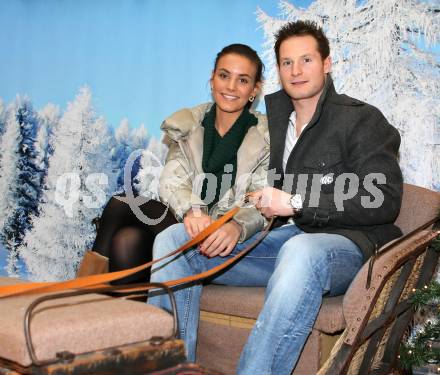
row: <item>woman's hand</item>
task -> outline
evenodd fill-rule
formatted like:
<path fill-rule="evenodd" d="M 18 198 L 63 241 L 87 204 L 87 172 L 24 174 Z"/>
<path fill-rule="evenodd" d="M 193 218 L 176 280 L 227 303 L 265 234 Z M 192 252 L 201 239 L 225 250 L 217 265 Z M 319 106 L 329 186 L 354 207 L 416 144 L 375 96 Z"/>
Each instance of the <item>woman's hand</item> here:
<path fill-rule="evenodd" d="M 193 238 L 198 234 L 204 229 L 212 223 L 212 218 L 204 213 L 200 210 L 196 209 L 190 209 L 186 214 L 183 221 L 185 229 L 190 237 Z"/>
<path fill-rule="evenodd" d="M 210 258 L 214 257 L 218 255 L 222 257 L 229 255 L 236 245 L 239 239 L 241 232 L 241 226 L 237 223 L 233 219 L 218 229 L 202 242 L 202 243 L 199 247 L 201 254 L 206 256 Z"/>

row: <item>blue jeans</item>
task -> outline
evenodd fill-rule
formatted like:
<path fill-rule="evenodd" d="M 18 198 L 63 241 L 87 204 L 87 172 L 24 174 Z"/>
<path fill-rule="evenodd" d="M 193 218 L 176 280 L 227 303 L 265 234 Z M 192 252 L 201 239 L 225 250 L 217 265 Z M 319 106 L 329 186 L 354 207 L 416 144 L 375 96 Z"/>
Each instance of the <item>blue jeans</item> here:
<path fill-rule="evenodd" d="M 341 235 L 331 234 L 307 234 L 292 224 L 273 229 L 250 253 L 213 279 L 212 283 L 239 286 L 267 286 L 264 306 L 242 352 L 237 372 L 239 374 L 290 374 L 296 364 L 306 340 L 312 329 L 320 308 L 323 295 L 336 295 L 343 294 L 362 265 L 363 261 L 362 253 L 356 244 Z M 179 332 L 187 347 L 188 360 L 195 361 L 197 331 L 199 316 L 199 306 L 202 288 L 201 283 L 194 283 L 174 288 L 177 307 Z M 197 248 L 192 248 L 184 253 L 158 263 L 152 270 L 151 282 L 161 282 L 178 278 L 205 271 L 225 261 L 223 257 L 207 258 L 199 254 Z M 175 224 L 159 234 L 156 238 L 153 249 L 153 259 L 160 258 L 190 239 L 182 224 Z M 170 304 L 167 296 L 157 293 L 149 295 L 149 303 L 170 310 Z M 257 234 L 241 244 L 238 244 L 228 257 L 233 256 L 256 238 Z"/>

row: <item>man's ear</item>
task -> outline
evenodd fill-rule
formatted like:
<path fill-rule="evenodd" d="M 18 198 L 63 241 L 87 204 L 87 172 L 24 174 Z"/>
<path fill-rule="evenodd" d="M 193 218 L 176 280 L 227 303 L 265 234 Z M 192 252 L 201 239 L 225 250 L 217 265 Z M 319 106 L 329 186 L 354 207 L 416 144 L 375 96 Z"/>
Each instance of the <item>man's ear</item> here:
<path fill-rule="evenodd" d="M 332 61 L 331 56 L 327 56 L 329 57 L 325 58 L 323 63 L 324 67 L 324 73 L 330 73 L 332 65 Z"/>

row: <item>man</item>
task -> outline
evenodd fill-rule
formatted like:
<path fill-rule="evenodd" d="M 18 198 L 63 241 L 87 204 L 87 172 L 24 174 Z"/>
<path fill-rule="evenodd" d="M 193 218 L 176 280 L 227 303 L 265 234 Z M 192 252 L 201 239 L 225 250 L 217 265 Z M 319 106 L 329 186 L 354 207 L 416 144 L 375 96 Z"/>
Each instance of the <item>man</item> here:
<path fill-rule="evenodd" d="M 265 217 L 278 216 L 276 228 L 249 254 L 225 272 L 215 278 L 213 282 L 231 285 L 267 286 L 265 303 L 241 356 L 238 370 L 238 374 L 291 374 L 319 311 L 323 295 L 336 295 L 344 293 L 361 266 L 372 254 L 376 248 L 402 234 L 393 223 L 399 212 L 402 192 L 402 175 L 396 157 L 400 142 L 399 134 L 376 108 L 352 98 L 336 93 L 330 76 L 331 64 L 328 41 L 321 29 L 311 22 L 299 21 L 285 25 L 276 36 L 275 50 L 280 78 L 283 89 L 266 97 L 271 146 L 269 181 L 270 186 L 252 195 L 252 199 Z M 206 270 L 222 262 L 220 257 L 210 257 L 210 245 L 194 250 L 153 271 L 152 281 L 163 281 Z M 193 285 L 176 292 L 180 331 L 187 344 L 189 359 L 194 359 L 201 285 Z M 182 225 L 163 232 L 155 243 L 154 258 L 160 257 L 189 239 Z M 255 236 L 235 247 L 230 256 L 254 240 Z M 153 296 L 152 302 L 167 308 L 165 300 Z"/>

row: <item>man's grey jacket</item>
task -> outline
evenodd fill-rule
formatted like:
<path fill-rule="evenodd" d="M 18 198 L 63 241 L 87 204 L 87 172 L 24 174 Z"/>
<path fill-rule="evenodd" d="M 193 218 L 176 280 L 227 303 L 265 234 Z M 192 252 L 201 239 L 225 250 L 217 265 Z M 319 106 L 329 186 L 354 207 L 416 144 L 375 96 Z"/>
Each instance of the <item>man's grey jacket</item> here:
<path fill-rule="evenodd" d="M 270 137 L 269 184 L 290 193 L 300 193 L 304 202 L 302 215 L 295 219 L 295 224 L 307 233 L 337 233 L 349 238 L 361 248 L 365 260 L 371 256 L 376 248 L 401 235 L 400 229 L 393 224 L 400 210 L 402 194 L 402 175 L 398 164 L 397 155 L 400 143 L 399 133 L 385 118 L 377 108 L 348 96 L 337 94 L 330 76 L 328 76 L 314 115 L 300 136 L 288 159 L 284 175 L 282 162 L 289 117 L 294 109 L 291 99 L 285 91 L 281 90 L 265 97 Z"/>

